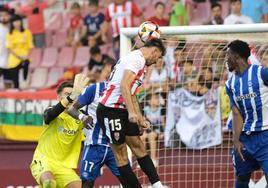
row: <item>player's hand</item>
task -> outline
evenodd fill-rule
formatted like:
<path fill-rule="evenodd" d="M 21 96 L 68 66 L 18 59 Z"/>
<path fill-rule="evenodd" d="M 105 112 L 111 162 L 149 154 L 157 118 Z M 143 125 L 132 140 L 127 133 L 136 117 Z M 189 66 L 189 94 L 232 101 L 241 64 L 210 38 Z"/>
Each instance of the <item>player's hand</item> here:
<path fill-rule="evenodd" d="M 134 123 L 138 123 L 138 121 L 139 119 L 137 114 L 135 113 L 129 113 L 128 116 L 129 122 Z"/>
<path fill-rule="evenodd" d="M 76 74 L 75 76 L 73 89 L 70 97 L 74 100 L 75 99 L 83 92 L 84 88 L 88 85 L 89 79 L 86 75 L 82 74 Z"/>
<path fill-rule="evenodd" d="M 242 161 L 245 161 L 245 159 L 242 153 L 242 150 L 245 150 L 245 148 L 243 144 L 239 141 L 235 141 L 233 142 L 234 146 L 235 152 L 237 152 Z"/>
<path fill-rule="evenodd" d="M 142 118 L 139 118 L 138 124 L 141 128 L 145 130 L 150 128 L 151 126 L 150 120 L 149 122 L 145 117 L 140 117 Z"/>
<path fill-rule="evenodd" d="M 82 121 L 85 128 L 90 130 L 94 128 L 93 119 L 91 116 L 84 115 L 81 119 L 81 121 Z"/>

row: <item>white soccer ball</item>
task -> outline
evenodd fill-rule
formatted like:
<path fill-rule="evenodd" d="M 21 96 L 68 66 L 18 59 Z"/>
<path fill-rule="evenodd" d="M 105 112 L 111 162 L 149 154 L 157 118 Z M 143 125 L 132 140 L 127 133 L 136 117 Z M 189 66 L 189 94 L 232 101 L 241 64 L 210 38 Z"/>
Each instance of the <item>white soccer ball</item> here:
<path fill-rule="evenodd" d="M 139 27 L 138 34 L 142 42 L 144 42 L 144 43 L 151 39 L 156 38 L 160 38 L 160 32 L 159 25 L 153 22 L 149 21 L 146 21 L 142 23 Z"/>

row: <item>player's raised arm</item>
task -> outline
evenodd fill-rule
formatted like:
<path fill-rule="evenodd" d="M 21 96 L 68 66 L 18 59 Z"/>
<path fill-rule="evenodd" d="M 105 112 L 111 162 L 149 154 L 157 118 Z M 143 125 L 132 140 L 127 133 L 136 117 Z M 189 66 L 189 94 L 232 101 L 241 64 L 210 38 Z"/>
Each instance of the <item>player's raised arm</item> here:
<path fill-rule="evenodd" d="M 82 74 L 77 74 L 75 77 L 74 84 L 66 82 L 66 84 L 70 87 L 68 88 L 73 88 L 71 92 L 70 93 L 66 90 L 67 91 L 63 91 L 63 88 L 67 86 L 66 85 L 62 85 L 62 87 L 58 88 L 57 92 L 58 94 L 64 92 L 63 95 L 64 96 L 61 100 L 60 98 L 60 102 L 55 105 L 56 106 L 49 107 L 45 110 L 44 115 L 44 120 L 45 124 L 49 124 L 52 121 L 65 110 L 68 106 L 70 104 L 75 100 L 76 100 L 87 84 L 88 84 L 89 78 Z"/>
<path fill-rule="evenodd" d="M 135 73 L 130 70 L 126 70 L 124 73 L 124 75 L 122 81 L 120 85 L 121 92 L 129 114 L 128 117 L 130 122 L 136 123 L 138 120 L 138 115 L 136 111 L 135 110 L 134 103 L 133 105 L 131 90 L 131 86 L 136 76 Z"/>

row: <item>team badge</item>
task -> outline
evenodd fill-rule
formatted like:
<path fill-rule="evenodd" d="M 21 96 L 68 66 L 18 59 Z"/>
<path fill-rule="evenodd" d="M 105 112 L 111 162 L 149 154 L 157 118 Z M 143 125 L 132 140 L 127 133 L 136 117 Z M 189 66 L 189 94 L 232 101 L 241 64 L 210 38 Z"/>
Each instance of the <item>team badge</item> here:
<path fill-rule="evenodd" d="M 114 135 L 115 140 L 118 141 L 120 138 L 120 133 L 119 132 L 115 132 Z"/>

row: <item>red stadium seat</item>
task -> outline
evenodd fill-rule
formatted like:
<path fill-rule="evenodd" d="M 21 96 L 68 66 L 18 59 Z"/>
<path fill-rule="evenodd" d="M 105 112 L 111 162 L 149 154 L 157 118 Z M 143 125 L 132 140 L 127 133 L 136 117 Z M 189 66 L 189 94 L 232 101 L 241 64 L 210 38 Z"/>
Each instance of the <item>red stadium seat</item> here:
<path fill-rule="evenodd" d="M 64 72 L 64 68 L 60 68 L 54 67 L 50 69 L 48 73 L 48 78 L 45 86 L 48 87 L 52 86 L 58 83 L 58 80 L 63 77 Z"/>
<path fill-rule="evenodd" d="M 67 35 L 67 30 L 63 29 L 56 31 L 54 35 L 51 37 L 53 38 L 52 43 L 52 47 L 64 47 L 66 45 Z"/>
<path fill-rule="evenodd" d="M 44 49 L 44 53 L 43 58 L 41 63 L 41 67 L 52 67 L 56 65 L 57 61 L 58 53 L 58 49 L 53 47 L 49 47 L 51 48 L 46 48 Z"/>
<path fill-rule="evenodd" d="M 87 65 L 89 61 L 90 58 L 89 49 L 88 47 L 79 47 L 76 52 L 76 54 L 73 66 L 78 67 L 83 67 Z"/>
<path fill-rule="evenodd" d="M 35 48 L 31 50 L 30 57 L 31 61 L 30 66 L 30 68 L 35 68 L 39 66 L 41 61 L 42 55 L 42 49 L 40 48 Z"/>
<path fill-rule="evenodd" d="M 30 82 L 30 86 L 28 87 L 33 88 L 35 88 L 36 89 L 44 87 L 47 81 L 48 71 L 48 69 L 46 68 L 38 68 L 34 69 L 31 75 Z"/>
<path fill-rule="evenodd" d="M 58 67 L 62 67 L 67 68 L 71 67 L 73 62 L 74 56 L 74 49 L 70 47 L 66 47 L 62 48 L 59 54 L 58 59 L 58 64 L 57 62 Z"/>

